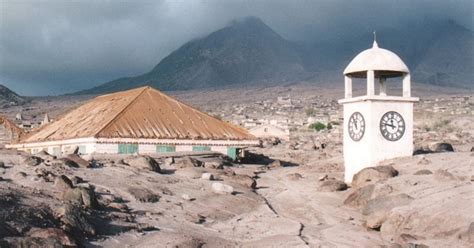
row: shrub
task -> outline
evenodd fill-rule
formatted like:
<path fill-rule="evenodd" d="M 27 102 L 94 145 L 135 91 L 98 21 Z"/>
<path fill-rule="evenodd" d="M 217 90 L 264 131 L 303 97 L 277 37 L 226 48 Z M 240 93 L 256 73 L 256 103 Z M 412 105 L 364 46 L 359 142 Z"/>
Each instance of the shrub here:
<path fill-rule="evenodd" d="M 308 127 L 311 129 L 316 129 L 314 130 L 319 131 L 325 129 L 326 129 L 326 125 L 320 122 L 317 122 L 312 124 Z"/>

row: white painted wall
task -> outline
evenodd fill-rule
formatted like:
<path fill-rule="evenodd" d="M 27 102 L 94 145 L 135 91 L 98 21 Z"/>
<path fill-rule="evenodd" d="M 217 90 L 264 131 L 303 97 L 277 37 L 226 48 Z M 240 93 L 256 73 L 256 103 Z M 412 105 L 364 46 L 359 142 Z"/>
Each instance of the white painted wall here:
<path fill-rule="evenodd" d="M 376 166 L 380 161 L 397 157 L 407 156 L 411 156 L 413 152 L 413 101 L 393 101 L 365 100 L 366 101 L 344 102 L 344 145 L 343 149 L 345 169 L 345 182 L 351 182 L 354 174 L 367 167 Z M 379 125 L 381 117 L 388 111 L 395 111 L 403 116 L 406 126 L 405 132 L 401 139 L 394 141 L 385 140 L 380 131 Z M 351 139 L 348 132 L 348 121 L 351 115 L 356 111 L 361 113 L 364 117 L 366 125 L 365 129 L 365 133 L 361 140 L 356 142 Z"/>

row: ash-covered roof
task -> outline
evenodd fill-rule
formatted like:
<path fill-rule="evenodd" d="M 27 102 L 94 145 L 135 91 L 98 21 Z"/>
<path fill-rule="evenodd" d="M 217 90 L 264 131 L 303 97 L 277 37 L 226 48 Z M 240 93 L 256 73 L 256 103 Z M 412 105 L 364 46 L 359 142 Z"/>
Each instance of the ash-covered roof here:
<path fill-rule="evenodd" d="M 2 125 L 7 129 L 14 133 L 18 136 L 18 138 L 22 137 L 24 135 L 24 131 L 14 123 L 6 118 L 5 116 L 0 115 L 0 125 Z"/>
<path fill-rule="evenodd" d="M 27 143 L 47 141 L 53 141 L 87 137 L 106 138 L 134 138 L 167 139 L 226 140 L 252 140 L 257 139 L 244 129 L 215 118 L 175 99 L 151 87 L 143 87 L 125 91 L 99 96 L 63 116 L 56 121 L 42 127 L 35 132 L 22 139 L 20 143 Z"/>

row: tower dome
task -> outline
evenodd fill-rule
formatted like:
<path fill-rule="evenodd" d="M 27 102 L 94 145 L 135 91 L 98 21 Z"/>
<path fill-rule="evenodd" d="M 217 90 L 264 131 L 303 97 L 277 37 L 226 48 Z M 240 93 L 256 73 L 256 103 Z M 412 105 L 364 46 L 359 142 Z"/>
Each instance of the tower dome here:
<path fill-rule="evenodd" d="M 370 70 L 374 71 L 376 78 L 382 78 L 397 77 L 402 76 L 410 73 L 408 68 L 398 55 L 390 51 L 385 49 L 379 48 L 377 43 L 375 40 L 372 48 L 363 51 L 356 56 L 349 64 L 344 71 L 344 75 L 349 76 L 356 78 L 366 78 L 367 74 L 366 72 Z"/>

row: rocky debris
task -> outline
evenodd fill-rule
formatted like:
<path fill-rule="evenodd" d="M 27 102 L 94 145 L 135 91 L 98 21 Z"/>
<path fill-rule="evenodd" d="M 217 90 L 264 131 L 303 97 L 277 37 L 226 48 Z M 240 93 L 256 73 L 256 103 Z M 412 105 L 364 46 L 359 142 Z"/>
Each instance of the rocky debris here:
<path fill-rule="evenodd" d="M 70 204 L 66 204 L 60 211 L 59 215 L 61 220 L 65 225 L 64 229 L 68 232 L 74 235 L 74 237 L 88 237 L 96 235 L 96 228 L 90 223 L 88 219 L 88 215 L 78 206 Z"/>
<path fill-rule="evenodd" d="M 21 159 L 21 164 L 23 164 L 29 166 L 36 166 L 43 162 L 43 160 L 39 157 L 27 155 L 23 155 Z"/>
<path fill-rule="evenodd" d="M 384 196 L 380 196 L 368 201 L 362 209 L 362 214 L 367 216 L 366 225 L 368 228 L 375 229 L 379 229 L 390 213 L 391 209 L 395 208 L 400 206 L 407 205 L 414 199 L 407 194 L 401 193 L 402 194 Z"/>
<path fill-rule="evenodd" d="M 189 201 L 193 201 L 195 198 L 190 197 L 188 194 L 182 194 L 181 197 L 183 200 Z"/>
<path fill-rule="evenodd" d="M 354 207 L 359 207 L 365 205 L 372 197 L 375 187 L 376 186 L 373 184 L 358 188 L 354 191 L 345 199 L 344 204 L 347 205 Z"/>
<path fill-rule="evenodd" d="M 319 187 L 319 190 L 322 191 L 327 192 L 342 191 L 348 189 L 347 184 L 340 180 L 326 180 L 328 181 L 324 181 Z"/>
<path fill-rule="evenodd" d="M 430 146 L 430 150 L 436 153 L 443 152 L 454 152 L 454 149 L 452 145 L 448 143 L 441 142 L 439 143 L 435 143 Z"/>
<path fill-rule="evenodd" d="M 73 188 L 73 184 L 70 179 L 66 176 L 64 175 L 60 175 L 62 176 L 58 176 L 55 181 L 55 186 L 59 189 L 65 191 L 66 191 Z"/>
<path fill-rule="evenodd" d="M 25 247 L 30 248 L 62 248 L 64 247 L 58 239 L 54 238 L 49 238 L 27 237 L 9 237 L 2 240 L 0 240 L 0 247 L 17 247 L 21 248 Z"/>
<path fill-rule="evenodd" d="M 186 156 L 181 159 L 175 162 L 174 166 L 177 168 L 183 168 L 198 167 L 202 167 L 203 165 L 204 164 L 200 161 L 194 158 L 188 157 L 190 156 Z"/>
<path fill-rule="evenodd" d="M 129 190 L 128 191 L 137 201 L 144 202 L 152 202 L 150 203 L 158 202 L 160 198 L 160 196 L 159 195 L 154 193 L 150 190 L 146 188 L 131 187 L 127 189 Z"/>
<path fill-rule="evenodd" d="M 152 158 L 148 156 L 138 156 L 136 157 L 128 158 L 124 160 L 125 163 L 133 167 L 140 169 L 144 169 L 157 172 L 160 173 L 161 169 L 158 163 Z"/>
<path fill-rule="evenodd" d="M 440 181 L 452 180 L 456 180 L 456 177 L 452 174 L 446 170 L 439 169 L 435 171 L 434 174 L 435 179 L 436 179 Z"/>
<path fill-rule="evenodd" d="M 175 163 L 174 157 L 168 157 L 163 160 L 163 164 L 166 166 L 170 166 Z"/>
<path fill-rule="evenodd" d="M 212 188 L 213 192 L 217 193 L 218 194 L 233 194 L 234 192 L 234 188 L 232 186 L 225 184 L 217 182 L 215 182 L 212 184 Z"/>
<path fill-rule="evenodd" d="M 39 157 L 44 160 L 42 161 L 48 162 L 53 160 L 56 159 L 56 156 L 51 155 L 45 151 L 43 150 L 35 154 L 36 157 Z"/>
<path fill-rule="evenodd" d="M 371 167 L 365 168 L 353 176 L 352 185 L 355 188 L 361 187 L 370 184 L 378 182 L 394 177 L 398 175 L 398 171 L 393 168 L 392 166 L 388 165 L 386 166 L 381 166 Z"/>
<path fill-rule="evenodd" d="M 65 231 L 61 229 L 57 228 L 32 228 L 27 234 L 29 237 L 47 239 L 55 239 L 59 241 L 63 246 L 76 246 L 76 244 L 73 239 L 71 239 Z"/>
<path fill-rule="evenodd" d="M 84 181 L 81 177 L 76 176 L 74 176 L 71 178 L 71 182 L 75 185 L 85 182 Z"/>
<path fill-rule="evenodd" d="M 62 200 L 65 202 L 80 205 L 78 206 L 83 206 L 87 208 L 91 208 L 93 209 L 98 207 L 98 203 L 93 189 L 81 187 L 77 187 L 73 188 L 70 188 L 63 192 L 62 196 Z"/>
<path fill-rule="evenodd" d="M 211 169 L 223 169 L 225 164 L 225 162 L 223 160 L 219 159 L 211 159 L 213 160 L 208 160 L 204 161 L 203 166 L 203 167 Z"/>
<path fill-rule="evenodd" d="M 213 180 L 215 179 L 214 175 L 211 173 L 203 173 L 201 177 L 201 179 L 208 180 L 212 181 Z"/>

